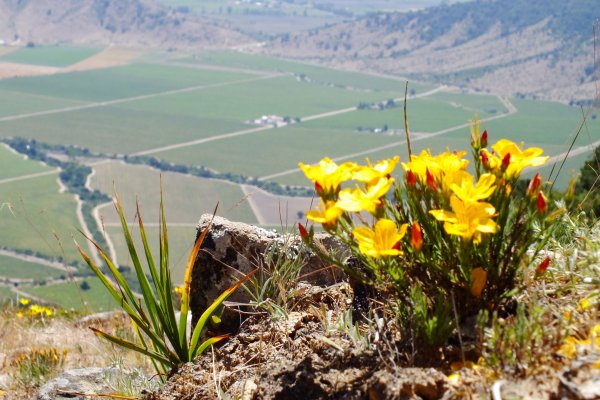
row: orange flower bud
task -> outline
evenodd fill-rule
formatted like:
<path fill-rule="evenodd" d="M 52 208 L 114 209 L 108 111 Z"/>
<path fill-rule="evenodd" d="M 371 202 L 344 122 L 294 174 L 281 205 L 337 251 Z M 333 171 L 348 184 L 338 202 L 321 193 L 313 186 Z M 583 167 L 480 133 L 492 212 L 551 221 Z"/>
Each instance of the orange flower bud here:
<path fill-rule="evenodd" d="M 303 240 L 307 238 L 308 237 L 308 233 L 305 227 L 300 223 L 298 223 L 299 234 Z"/>
<path fill-rule="evenodd" d="M 477 298 L 481 298 L 481 295 L 485 286 L 487 282 L 487 271 L 480 267 L 476 267 L 471 272 L 471 294 Z"/>
<path fill-rule="evenodd" d="M 538 265 L 537 269 L 537 273 L 540 274 L 544 274 L 547 270 L 548 267 L 550 263 L 550 257 L 547 257 Z"/>
<path fill-rule="evenodd" d="M 413 170 L 408 170 L 406 174 L 407 185 L 413 187 L 416 185 L 416 177 L 412 171 Z"/>
<path fill-rule="evenodd" d="M 484 166 L 488 166 L 489 164 L 489 158 L 486 152 L 485 151 L 481 151 L 480 153 L 481 161 Z"/>
<path fill-rule="evenodd" d="M 437 184 L 436 184 L 434 176 L 431 173 L 427 167 L 426 169 L 426 180 L 427 186 L 434 190 L 437 190 Z"/>
<path fill-rule="evenodd" d="M 527 190 L 527 194 L 530 196 L 536 196 L 540 189 L 542 184 L 540 175 L 541 174 L 537 173 L 534 177 L 530 182 Z"/>
<path fill-rule="evenodd" d="M 422 231 L 419 224 L 416 222 L 414 222 L 411 228 L 411 245 L 415 251 L 419 252 L 421 250 L 423 243 Z"/>
<path fill-rule="evenodd" d="M 544 214 L 547 210 L 547 201 L 543 193 L 541 191 L 538 193 L 537 200 L 537 208 L 540 213 Z"/>

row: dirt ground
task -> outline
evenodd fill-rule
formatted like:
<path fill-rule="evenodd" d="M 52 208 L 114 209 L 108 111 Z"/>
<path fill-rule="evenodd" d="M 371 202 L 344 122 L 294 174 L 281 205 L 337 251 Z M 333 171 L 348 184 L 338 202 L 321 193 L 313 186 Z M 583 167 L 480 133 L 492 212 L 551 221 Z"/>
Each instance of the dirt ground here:
<path fill-rule="evenodd" d="M 145 394 L 144 400 L 189 400 L 230 398 L 246 400 L 255 399 L 362 399 L 374 400 L 395 399 L 424 399 L 491 398 L 548 399 L 593 399 L 594 391 L 591 398 L 580 393 L 583 386 L 600 384 L 600 372 L 574 364 L 558 370 L 554 367 L 542 368 L 527 378 L 495 377 L 476 367 L 464 367 L 457 372 L 455 366 L 460 359 L 458 347 L 428 348 L 407 349 L 394 325 L 380 320 L 376 329 L 362 327 L 360 334 L 352 329 L 348 307 L 357 300 L 348 284 L 342 283 L 329 288 L 304 287 L 306 295 L 294 312 L 277 321 L 265 314 L 252 316 L 242 323 L 240 332 L 220 347 L 181 367 L 158 392 Z"/>

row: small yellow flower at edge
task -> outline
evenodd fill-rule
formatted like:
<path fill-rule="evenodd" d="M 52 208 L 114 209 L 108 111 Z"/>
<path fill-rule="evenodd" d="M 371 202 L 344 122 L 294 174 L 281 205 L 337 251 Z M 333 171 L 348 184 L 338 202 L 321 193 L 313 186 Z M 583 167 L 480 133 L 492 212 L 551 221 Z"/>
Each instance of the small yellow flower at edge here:
<path fill-rule="evenodd" d="M 325 226 L 331 225 L 335 224 L 337 220 L 342 214 L 343 210 L 338 207 L 335 202 L 331 201 L 321 202 L 321 206 L 320 209 L 314 210 L 309 211 L 306 215 L 307 219 Z"/>
<path fill-rule="evenodd" d="M 19 301 L 20 304 L 24 306 L 28 305 L 30 302 L 30 300 L 26 298 L 21 298 Z"/>
<path fill-rule="evenodd" d="M 377 221 L 373 230 L 366 227 L 361 227 L 354 229 L 352 233 L 359 245 L 359 250 L 366 255 L 375 258 L 400 255 L 402 253 L 399 247 L 400 241 L 404 236 L 407 230 L 408 224 L 403 224 L 398 231 L 396 224 L 392 220 L 386 219 L 382 219 Z"/>
<path fill-rule="evenodd" d="M 448 376 L 447 378 L 450 383 L 455 385 L 460 383 L 460 381 L 461 377 L 459 373 L 455 372 Z"/>

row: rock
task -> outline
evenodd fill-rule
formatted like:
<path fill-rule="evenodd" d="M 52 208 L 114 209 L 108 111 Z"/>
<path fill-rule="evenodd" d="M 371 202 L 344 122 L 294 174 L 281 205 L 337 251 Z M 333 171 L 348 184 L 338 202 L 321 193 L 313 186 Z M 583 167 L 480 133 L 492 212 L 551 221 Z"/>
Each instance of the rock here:
<path fill-rule="evenodd" d="M 339 270 L 323 263 L 317 256 L 303 247 L 300 238 L 291 235 L 285 236 L 248 224 L 232 222 L 220 217 L 215 217 L 202 245 L 193 270 L 190 292 L 190 305 L 192 312 L 192 318 L 194 325 L 204 310 L 225 290 L 243 276 L 261 266 L 265 266 L 265 255 L 268 249 L 274 246 L 285 252 L 287 257 L 305 257 L 305 262 L 300 273 L 302 279 L 314 285 L 327 286 L 339 281 L 343 273 Z M 221 317 L 221 322 L 217 328 L 219 333 L 233 333 L 239 328 L 240 314 L 227 308 Z M 227 300 L 231 303 L 250 303 L 251 297 L 245 290 L 239 289 Z M 323 234 L 318 234 L 314 237 L 327 248 L 343 248 L 333 237 Z M 198 234 L 205 231 L 213 215 L 206 214 L 201 217 L 198 227 Z"/>
<path fill-rule="evenodd" d="M 113 391 L 108 385 L 106 378 L 107 373 L 121 373 L 117 368 L 83 368 L 64 371 L 60 376 L 49 381 L 40 388 L 37 396 L 37 400 L 57 400 L 61 399 L 78 400 L 84 400 L 90 398 L 86 394 L 106 394 Z"/>
<path fill-rule="evenodd" d="M 432 368 L 406 368 L 402 369 L 397 369 L 392 373 L 386 370 L 377 371 L 370 379 L 368 385 L 369 387 L 368 392 L 370 400 L 398 399 L 440 399 L 444 394 L 448 388 L 448 382 L 446 376 L 440 372 Z"/>

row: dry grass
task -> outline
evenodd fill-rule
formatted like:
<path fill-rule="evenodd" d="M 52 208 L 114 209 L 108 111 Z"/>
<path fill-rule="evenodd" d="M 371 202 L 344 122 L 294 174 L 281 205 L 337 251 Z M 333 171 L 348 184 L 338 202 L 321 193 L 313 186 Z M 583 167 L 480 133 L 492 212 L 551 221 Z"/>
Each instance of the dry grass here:
<path fill-rule="evenodd" d="M 60 315 L 46 319 L 31 319 L 27 317 L 21 317 L 17 315 L 18 309 L 14 307 L 5 307 L 0 312 L 0 399 L 30 399 L 34 397 L 38 389 L 34 384 L 26 385 L 18 382 L 13 376 L 18 373 L 11 364 L 19 355 L 28 352 L 32 349 L 49 348 L 56 348 L 61 352 L 66 349 L 66 358 L 61 366 L 61 370 L 88 367 L 105 367 L 119 363 L 127 369 L 139 368 L 151 374 L 152 367 L 148 360 L 133 352 L 126 352 L 96 337 L 88 326 L 99 327 L 125 336 L 133 334 L 129 323 L 120 313 L 113 316 L 97 319 L 90 322 L 81 322 L 77 316 Z"/>

